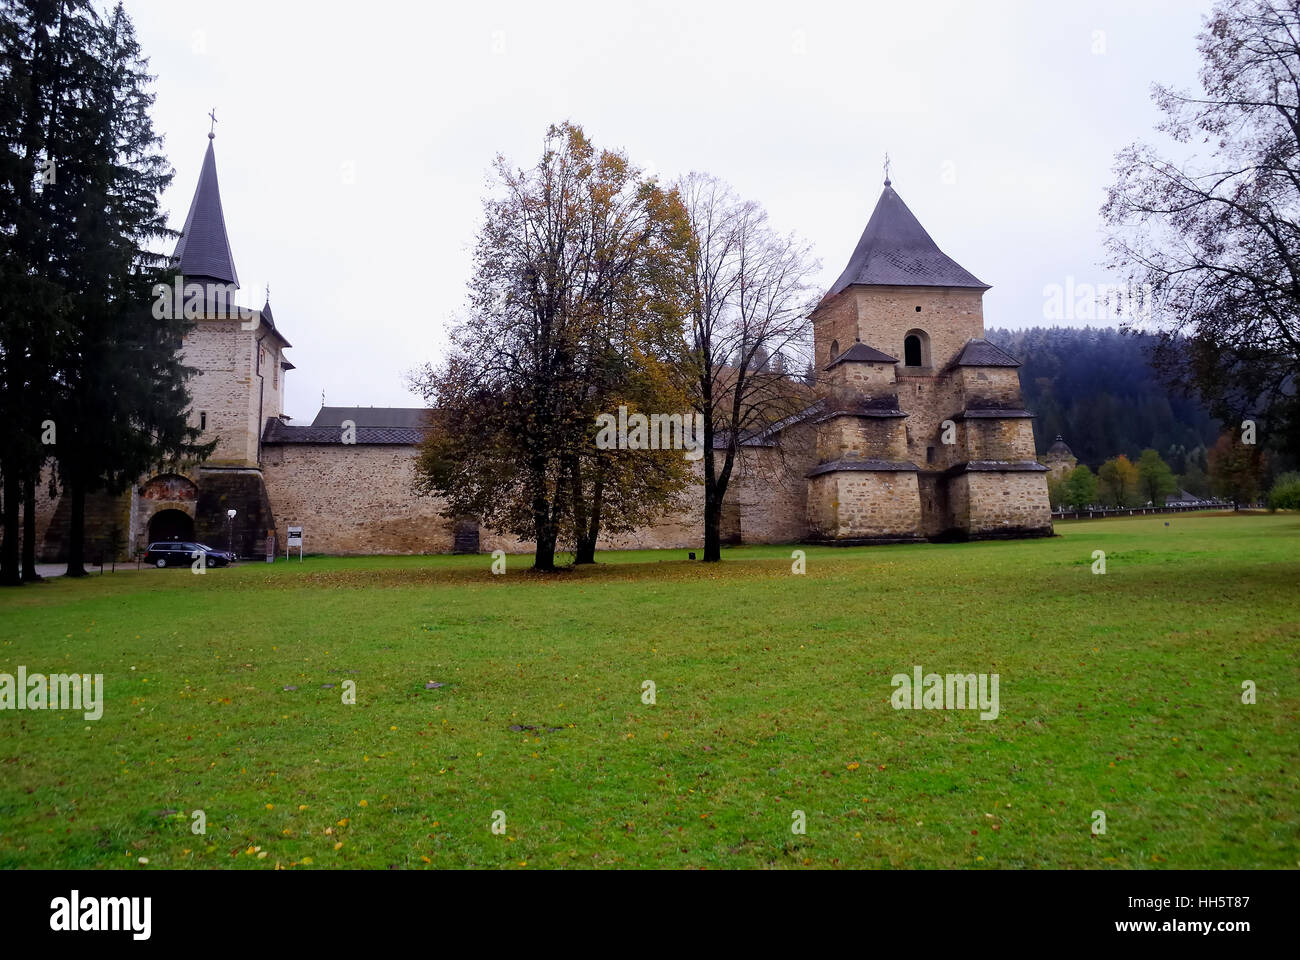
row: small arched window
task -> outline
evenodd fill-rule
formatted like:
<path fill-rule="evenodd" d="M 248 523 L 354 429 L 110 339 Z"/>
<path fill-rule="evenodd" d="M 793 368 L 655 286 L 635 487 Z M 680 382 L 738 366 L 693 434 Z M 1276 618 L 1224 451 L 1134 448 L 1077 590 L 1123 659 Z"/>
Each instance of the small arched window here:
<path fill-rule="evenodd" d="M 830 354 L 829 359 L 832 361 L 838 357 L 839 353 L 838 340 L 833 340 L 830 345 Z"/>
<path fill-rule="evenodd" d="M 914 334 L 906 336 L 904 343 L 904 362 L 906 366 L 914 366 L 918 367 L 922 365 L 922 345 L 920 337 Z"/>
<path fill-rule="evenodd" d="M 909 367 L 919 367 L 928 368 L 931 364 L 929 339 L 928 334 L 923 330 L 916 327 L 906 332 L 904 339 L 904 366 Z"/>

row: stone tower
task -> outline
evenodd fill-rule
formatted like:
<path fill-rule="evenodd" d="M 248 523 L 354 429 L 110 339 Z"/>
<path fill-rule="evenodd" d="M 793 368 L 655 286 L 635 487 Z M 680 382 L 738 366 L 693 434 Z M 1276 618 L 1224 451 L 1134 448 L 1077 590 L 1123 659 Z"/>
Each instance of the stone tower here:
<path fill-rule="evenodd" d="M 293 366 L 283 355 L 290 344 L 275 325 L 268 300 L 260 311 L 238 306 L 236 299 L 239 283 L 226 230 L 215 160 L 211 133 L 195 193 L 174 255 L 181 277 L 188 314 L 196 323 L 182 343 L 182 362 L 200 371 L 189 382 L 192 424 L 200 428 L 203 442 L 217 442 L 213 454 L 194 471 L 197 490 L 193 508 L 194 538 L 224 548 L 232 534 L 236 553 L 243 555 L 263 554 L 266 534 L 275 525 L 262 474 L 262 437 L 268 422 L 284 414 L 284 373 Z M 233 526 L 228 523 L 227 510 L 237 510 Z"/>
<path fill-rule="evenodd" d="M 977 538 L 1049 535 L 1052 531 L 1043 465 L 1036 462 L 1030 413 L 1021 408 L 1018 361 L 983 338 L 982 295 L 989 287 L 943 253 L 886 180 L 883 191 L 846 268 L 812 314 L 823 413 L 817 423 L 819 464 L 809 473 L 809 523 L 813 540 L 845 543 L 924 538 Z"/>
<path fill-rule="evenodd" d="M 228 238 L 218 180 L 211 132 L 196 188 L 172 261 L 180 274 L 170 288 L 156 288 L 154 309 L 172 309 L 194 323 L 180 345 L 181 362 L 197 371 L 186 385 L 191 397 L 190 423 L 199 429 L 202 442 L 215 442 L 214 452 L 203 463 L 175 465 L 158 474 L 142 476 L 133 488 L 117 496 L 101 492 L 88 494 L 85 527 L 88 559 L 123 559 L 143 552 L 152 541 L 199 541 L 220 549 L 230 546 L 241 556 L 264 556 L 267 531 L 275 527 L 262 469 L 263 436 L 269 423 L 283 417 L 284 373 L 294 366 L 283 356 L 289 342 L 276 327 L 268 301 L 260 311 L 237 305 L 239 283 Z M 60 494 L 37 503 L 39 556 L 44 563 L 66 560 L 69 517 L 68 499 Z M 228 520 L 229 509 L 237 511 L 233 523 Z"/>
<path fill-rule="evenodd" d="M 1049 472 L 1049 478 L 1057 480 L 1063 480 L 1077 467 L 1078 462 L 1061 435 L 1057 435 L 1054 442 L 1048 449 L 1042 459 Z"/>

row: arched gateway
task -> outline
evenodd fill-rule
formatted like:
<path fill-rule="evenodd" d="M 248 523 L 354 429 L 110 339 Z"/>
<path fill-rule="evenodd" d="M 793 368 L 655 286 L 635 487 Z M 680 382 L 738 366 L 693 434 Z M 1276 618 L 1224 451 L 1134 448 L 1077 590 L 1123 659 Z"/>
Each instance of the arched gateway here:
<path fill-rule="evenodd" d="M 194 537 L 194 520 L 190 515 L 180 509 L 165 509 L 156 513 L 150 518 L 148 526 L 148 542 L 169 541 L 192 541 Z"/>

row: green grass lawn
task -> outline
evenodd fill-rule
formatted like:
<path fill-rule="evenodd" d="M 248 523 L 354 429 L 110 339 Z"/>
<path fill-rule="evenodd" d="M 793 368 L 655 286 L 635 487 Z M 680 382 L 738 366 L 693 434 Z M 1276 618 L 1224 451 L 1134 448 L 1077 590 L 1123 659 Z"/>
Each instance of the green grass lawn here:
<path fill-rule="evenodd" d="M 186 569 L 135 571 L 0 592 L 0 671 L 103 673 L 107 692 L 102 720 L 69 711 L 0 711 L 0 868 L 648 867 L 1295 868 L 1300 860 L 1300 517 L 1178 515 L 1059 523 L 1053 540 L 808 550 L 806 575 L 791 574 L 791 547 L 736 548 L 711 567 L 685 560 L 685 551 L 602 554 L 598 567 L 541 578 L 512 556 L 506 576 L 492 576 L 488 556 L 327 559 L 245 565 L 196 577 Z M 975 711 L 893 710 L 891 678 L 920 664 L 926 671 L 999 674 L 1000 717 L 983 722 Z M 1091 552 L 1107 551 L 1107 574 L 1093 575 Z M 207 835 L 192 834 L 190 813 L 205 811 Z M 1242 704 L 1242 681 L 1257 684 L 1257 704 Z M 655 682 L 657 704 L 642 704 L 643 681 Z M 1106 813 L 1106 834 L 1092 835 L 1094 810 Z M 346 680 L 356 682 L 356 705 L 341 703 Z M 806 834 L 791 832 L 795 810 L 806 815 Z M 505 834 L 492 832 L 493 811 L 504 811 Z"/>

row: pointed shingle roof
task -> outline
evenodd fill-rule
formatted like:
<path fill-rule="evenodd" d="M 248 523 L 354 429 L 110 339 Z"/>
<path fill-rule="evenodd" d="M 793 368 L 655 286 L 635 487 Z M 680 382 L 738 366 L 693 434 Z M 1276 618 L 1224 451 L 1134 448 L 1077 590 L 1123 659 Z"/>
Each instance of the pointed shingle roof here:
<path fill-rule="evenodd" d="M 883 191 L 847 266 L 828 293 L 833 296 L 853 284 L 874 285 L 960 287 L 988 289 L 988 285 L 983 283 L 942 252 L 887 181 Z"/>
<path fill-rule="evenodd" d="M 261 310 L 257 311 L 261 324 L 265 326 L 275 333 L 287 348 L 293 346 L 287 339 L 283 332 L 278 329 L 274 320 L 268 298 Z"/>
<path fill-rule="evenodd" d="M 211 134 L 198 182 L 174 257 L 181 274 L 188 280 L 211 280 L 238 286 L 238 279 L 227 235 L 220 195 Z"/>

